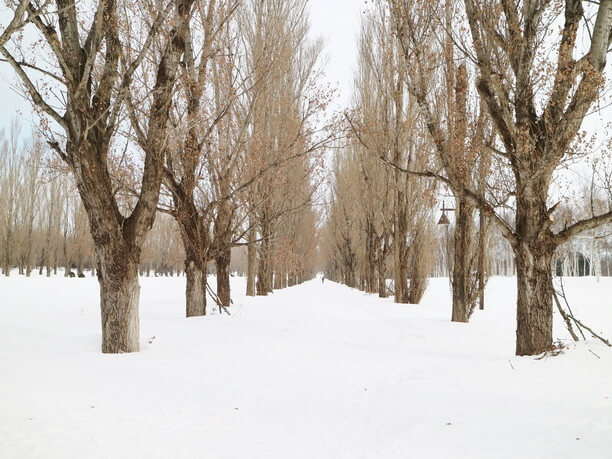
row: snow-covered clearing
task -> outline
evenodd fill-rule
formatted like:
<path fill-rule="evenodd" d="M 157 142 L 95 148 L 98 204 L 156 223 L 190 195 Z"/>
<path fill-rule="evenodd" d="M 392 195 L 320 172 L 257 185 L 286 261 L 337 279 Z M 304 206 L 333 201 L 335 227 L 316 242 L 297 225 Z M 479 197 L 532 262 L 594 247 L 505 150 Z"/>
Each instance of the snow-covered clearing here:
<path fill-rule="evenodd" d="M 514 357 L 514 279 L 491 279 L 487 292 L 487 311 L 477 311 L 470 325 L 450 323 L 450 296 L 446 279 L 434 279 L 421 306 L 400 305 L 319 279 L 263 298 L 244 298 L 244 279 L 232 278 L 235 300 L 231 315 L 184 319 L 183 278 L 144 278 L 141 282 L 141 353 L 125 355 L 104 355 L 99 352 L 100 330 L 96 279 L 34 278 L 0 278 L 0 458 L 334 458 L 612 458 L 612 351 L 595 341 L 571 346 L 565 354 L 540 360 Z M 566 279 L 572 307 L 578 316 L 612 337 L 612 279 Z M 557 337 L 568 338 L 561 321 L 557 320 Z"/>

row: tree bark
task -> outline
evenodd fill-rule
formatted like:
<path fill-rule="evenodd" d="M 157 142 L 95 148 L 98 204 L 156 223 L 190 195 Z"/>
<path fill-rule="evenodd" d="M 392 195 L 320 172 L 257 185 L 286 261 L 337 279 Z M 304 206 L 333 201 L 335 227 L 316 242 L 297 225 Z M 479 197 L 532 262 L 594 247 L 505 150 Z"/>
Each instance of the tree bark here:
<path fill-rule="evenodd" d="M 138 281 L 138 265 L 122 250 L 110 250 L 106 248 L 97 248 L 99 262 L 98 271 L 98 278 L 100 285 L 102 328 L 102 353 L 126 353 L 139 351 L 139 319 L 138 312 L 140 287 Z"/>
<path fill-rule="evenodd" d="M 255 286 L 256 274 L 256 261 L 257 249 L 255 241 L 256 239 L 256 231 L 253 224 L 249 231 L 247 251 L 247 283 L 246 296 L 255 296 L 256 294 Z"/>
<path fill-rule="evenodd" d="M 276 290 L 279 290 L 283 288 L 283 276 L 284 276 L 282 268 L 278 267 L 274 270 L 274 281 L 273 283 L 274 287 L 272 287 Z"/>
<path fill-rule="evenodd" d="M 516 355 L 536 355 L 551 349 L 553 341 L 552 333 L 553 315 L 552 293 L 553 289 L 552 272 L 552 258 L 554 252 L 543 247 L 531 247 L 525 242 L 520 244 L 516 254 L 517 258 L 517 330 Z"/>
<path fill-rule="evenodd" d="M 516 355 L 536 355 L 551 349 L 553 342 L 552 332 L 553 314 L 552 291 L 553 291 L 552 260 L 556 246 L 552 240 L 552 234 L 549 228 L 552 222 L 549 218 L 546 202 L 548 191 L 548 182 L 545 177 L 537 181 L 524 183 L 519 182 L 517 188 L 517 214 L 516 231 L 519 242 L 513 246 L 517 271 L 517 330 Z"/>
<path fill-rule="evenodd" d="M 272 279 L 271 264 L 271 233 L 268 222 L 264 220 L 262 224 L 262 239 L 259 252 L 259 261 L 256 287 L 258 296 L 266 296 L 267 294 L 272 292 L 272 287 L 271 283 Z"/>
<path fill-rule="evenodd" d="M 222 306 L 229 307 L 231 302 L 230 293 L 230 274 L 231 250 L 229 247 L 222 250 L 220 254 L 215 259 L 217 275 L 217 296 Z"/>
<path fill-rule="evenodd" d="M 454 256 L 452 282 L 452 294 L 453 298 L 452 307 L 452 322 L 468 322 L 473 300 L 472 295 L 473 289 L 471 288 L 472 276 L 471 264 L 473 221 L 474 206 L 465 199 L 458 196 L 456 207 L 456 225 L 454 239 Z"/>
<path fill-rule="evenodd" d="M 398 190 L 396 200 L 396 210 L 394 238 L 393 246 L 394 264 L 394 297 L 395 303 L 408 303 L 408 288 L 407 284 L 408 272 L 408 250 L 406 238 L 407 234 L 407 225 L 405 209 L 403 209 L 404 193 Z"/>
<path fill-rule="evenodd" d="M 481 208 L 479 211 L 479 222 L 478 245 L 478 282 L 479 304 L 479 309 L 484 311 L 484 301 L 485 279 L 485 255 L 486 247 L 485 236 L 486 216 Z"/>
<path fill-rule="evenodd" d="M 206 315 L 206 291 L 207 279 L 205 266 L 203 267 L 193 259 L 185 261 L 186 283 L 186 317 L 194 317 Z"/>
<path fill-rule="evenodd" d="M 379 259 L 378 268 L 378 294 L 380 298 L 386 298 L 387 296 L 386 276 L 385 262 L 383 257 L 381 262 Z"/>
<path fill-rule="evenodd" d="M 376 240 L 377 242 L 374 226 L 368 219 L 366 226 L 366 249 L 365 272 L 365 291 L 368 293 L 375 293 L 378 287 L 376 277 Z"/>

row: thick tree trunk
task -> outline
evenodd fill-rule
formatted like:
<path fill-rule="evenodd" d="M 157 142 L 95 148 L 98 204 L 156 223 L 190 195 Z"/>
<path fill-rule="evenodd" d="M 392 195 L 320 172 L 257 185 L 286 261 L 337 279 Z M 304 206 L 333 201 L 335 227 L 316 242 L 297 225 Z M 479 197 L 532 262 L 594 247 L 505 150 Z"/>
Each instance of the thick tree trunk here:
<path fill-rule="evenodd" d="M 516 223 L 516 231 L 519 241 L 514 247 L 517 276 L 517 330 L 516 355 L 536 355 L 551 349 L 553 342 L 552 332 L 553 316 L 552 294 L 553 290 L 552 273 L 552 260 L 555 249 L 550 230 L 551 221 L 548 215 L 546 202 L 548 183 L 545 179 L 527 183 L 518 183 Z"/>
<path fill-rule="evenodd" d="M 140 289 L 138 281 L 137 263 L 131 261 L 129 255 L 115 251 L 99 254 L 100 263 L 98 269 L 98 278 L 100 285 L 101 311 L 102 321 L 102 353 L 126 353 L 139 351 L 139 318 L 138 314 Z"/>
<path fill-rule="evenodd" d="M 472 243 L 473 219 L 474 207 L 464 199 L 458 198 L 456 206 L 456 225 L 454 239 L 454 257 L 452 279 L 452 322 L 468 322 L 471 310 L 473 306 L 473 300 L 471 292 L 475 290 L 471 288 L 472 274 L 470 265 L 473 248 Z"/>
<path fill-rule="evenodd" d="M 229 307 L 231 302 L 230 291 L 230 273 L 231 251 L 229 248 L 223 250 L 219 256 L 215 258 L 217 277 L 217 296 L 222 306 Z"/>
<path fill-rule="evenodd" d="M 542 248 L 530 248 L 527 243 L 522 243 L 517 251 L 517 330 L 516 355 L 536 355 L 551 349 L 553 341 L 552 332 L 553 316 L 552 293 L 553 289 L 552 264 L 553 251 Z"/>
<path fill-rule="evenodd" d="M 186 284 L 186 317 L 191 317 L 204 316 L 206 313 L 206 283 L 207 285 L 206 269 L 192 259 L 192 260 L 185 260 Z"/>

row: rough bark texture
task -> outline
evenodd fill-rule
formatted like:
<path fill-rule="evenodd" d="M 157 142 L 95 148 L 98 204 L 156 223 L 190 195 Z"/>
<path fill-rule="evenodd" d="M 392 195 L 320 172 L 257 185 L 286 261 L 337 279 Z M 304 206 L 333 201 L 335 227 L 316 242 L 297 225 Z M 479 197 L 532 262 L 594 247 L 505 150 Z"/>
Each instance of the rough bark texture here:
<path fill-rule="evenodd" d="M 552 328 L 553 314 L 552 293 L 553 289 L 552 276 L 552 259 L 555 249 L 551 231 L 546 201 L 549 181 L 547 177 L 543 177 L 538 181 L 518 181 L 516 233 L 519 241 L 513 248 L 515 253 L 517 270 L 517 330 L 516 355 L 534 355 L 550 350 L 552 346 Z"/>
<path fill-rule="evenodd" d="M 222 306 L 229 307 L 231 302 L 230 293 L 230 272 L 231 250 L 229 247 L 221 251 L 221 252 L 215 259 L 217 275 L 217 296 Z"/>
<path fill-rule="evenodd" d="M 206 290 L 207 280 L 205 267 L 201 267 L 196 261 L 192 260 L 185 260 L 186 284 L 186 317 L 191 317 L 202 316 L 206 314 Z"/>
<path fill-rule="evenodd" d="M 102 323 L 102 353 L 126 353 L 139 351 L 139 318 L 138 314 L 140 289 L 138 279 L 138 264 L 114 250 L 96 248 L 100 262 L 98 268 L 98 278 L 100 285 L 101 315 Z"/>
<path fill-rule="evenodd" d="M 517 253 L 517 328 L 516 355 L 534 355 L 550 350 L 553 342 L 552 328 L 553 316 L 552 291 L 553 287 L 551 266 L 553 253 L 540 247 L 533 248 L 527 243 L 523 243 Z"/>

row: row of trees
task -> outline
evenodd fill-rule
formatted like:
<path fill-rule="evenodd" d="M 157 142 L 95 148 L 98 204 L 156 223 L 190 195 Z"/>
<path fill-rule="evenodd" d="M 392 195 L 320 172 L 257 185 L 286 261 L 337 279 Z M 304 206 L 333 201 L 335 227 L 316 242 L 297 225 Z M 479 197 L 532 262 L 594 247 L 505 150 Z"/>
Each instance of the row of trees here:
<path fill-rule="evenodd" d="M 138 279 L 148 238 L 158 211 L 170 216 L 180 235 L 186 275 L 186 315 L 206 314 L 207 266 L 214 263 L 217 274 L 216 299 L 222 308 L 231 304 L 229 278 L 232 248 L 247 247 L 247 294 L 265 295 L 274 289 L 304 280 L 314 275 L 318 215 L 313 205 L 321 165 L 320 154 L 335 139 L 334 120 L 324 117 L 332 93 L 317 84 L 316 64 L 321 44 L 307 40 L 306 0 L 100 0 L 85 4 L 71 0 L 41 1 L 10 1 L 14 17 L 0 34 L 0 52 L 40 116 L 41 141 L 32 143 L 32 157 L 51 149 L 54 155 L 38 173 L 20 165 L 26 157 L 13 154 L 5 162 L 7 184 L 18 174 L 40 176 L 43 181 L 27 178 L 23 182 L 49 190 L 57 183 L 46 175 L 69 173 L 88 222 L 101 293 L 102 352 L 130 352 L 139 350 Z M 517 355 L 538 354 L 552 347 L 552 271 L 554 255 L 567 249 L 575 237 L 611 223 L 610 178 L 604 158 L 594 170 L 589 203 L 578 212 L 561 197 L 559 167 L 592 148 L 580 131 L 581 123 L 605 90 L 606 56 L 611 43 L 612 0 L 596 2 L 535 0 L 377 0 L 364 20 L 354 106 L 345 116 L 349 135 L 337 148 L 331 206 L 323 232 L 328 276 L 385 296 L 387 272 L 393 275 L 396 302 L 419 302 L 435 262 L 435 198 L 441 183 L 454 195 L 456 221 L 443 263 L 451 270 L 454 321 L 467 322 L 485 283 L 486 247 L 500 246 L 499 234 L 513 253 L 517 279 Z M 7 205 L 4 246 L 10 250 L 40 219 L 26 198 L 37 194 L 24 191 L 18 205 Z M 67 239 L 72 227 L 58 210 L 47 227 Z M 30 244 L 22 241 L 19 255 L 5 255 L 7 267 L 33 257 Z M 77 216 L 79 204 L 57 205 Z M 598 241 L 606 234 L 589 234 Z"/>
<path fill-rule="evenodd" d="M 41 119 L 39 129 L 46 144 L 63 163 L 56 168 L 70 173 L 70 182 L 78 192 L 87 218 L 100 287 L 103 353 L 135 352 L 139 350 L 138 277 L 157 212 L 171 215 L 180 234 L 186 275 L 186 316 L 206 314 L 207 268 L 212 261 L 217 274 L 216 300 L 221 308 L 231 304 L 229 279 L 232 247 L 248 246 L 249 294 L 268 294 L 272 289 L 300 282 L 314 275 L 316 212 L 312 204 L 317 184 L 318 156 L 333 136 L 331 125 L 319 122 L 330 94 L 317 86 L 315 66 L 321 45 L 307 40 L 306 0 L 185 0 L 161 2 L 144 0 L 81 2 L 62 0 L 41 2 L 20 0 L 13 3 L 14 19 L 1 35 L 0 52 L 16 74 Z M 25 155 L 13 155 L 11 161 L 22 164 Z"/>
<path fill-rule="evenodd" d="M 606 231 L 595 232 L 612 221 L 609 174 L 604 164 L 608 149 L 599 160 L 590 184 L 591 193 L 583 210 L 562 195 L 559 167 L 592 152 L 580 128 L 589 111 L 604 93 L 606 55 L 612 41 L 612 2 L 584 3 L 577 0 L 471 1 L 380 0 L 369 11 L 362 27 L 359 74 L 356 78 L 355 110 L 346 116 L 352 134 L 336 165 L 332 205 L 326 230 L 327 271 L 330 276 L 373 292 L 377 269 L 379 293 L 384 296 L 385 258 L 392 253 L 396 302 L 419 302 L 423 280 L 430 274 L 436 189 L 442 184 L 454 195 L 455 222 L 450 257 L 454 321 L 467 322 L 485 283 L 487 245 L 491 247 L 501 235 L 512 250 L 517 277 L 517 355 L 534 355 L 552 348 L 553 261 L 581 232 L 602 240 Z"/>

